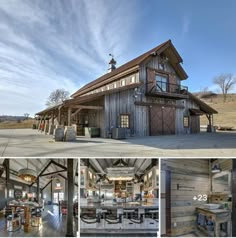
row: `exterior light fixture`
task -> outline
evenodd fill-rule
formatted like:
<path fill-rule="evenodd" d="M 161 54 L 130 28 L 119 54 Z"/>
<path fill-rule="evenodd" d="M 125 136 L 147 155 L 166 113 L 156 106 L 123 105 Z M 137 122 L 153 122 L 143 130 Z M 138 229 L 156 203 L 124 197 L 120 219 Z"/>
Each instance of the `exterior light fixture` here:
<path fill-rule="evenodd" d="M 28 159 L 27 162 L 27 168 L 23 169 L 20 169 L 18 173 L 18 177 L 19 177 L 23 180 L 27 182 L 34 182 L 36 180 L 37 176 L 36 171 L 32 169 L 29 169 L 28 166 Z"/>
<path fill-rule="evenodd" d="M 213 173 L 217 173 L 221 172 L 221 170 L 218 164 L 215 164 L 212 168 L 211 172 Z"/>

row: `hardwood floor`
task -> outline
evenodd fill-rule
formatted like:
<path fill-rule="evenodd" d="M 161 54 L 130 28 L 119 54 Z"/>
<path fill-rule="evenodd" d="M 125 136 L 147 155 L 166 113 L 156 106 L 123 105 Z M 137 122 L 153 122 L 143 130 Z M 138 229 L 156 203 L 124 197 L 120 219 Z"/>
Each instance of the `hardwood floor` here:
<path fill-rule="evenodd" d="M 42 226 L 38 228 L 39 227 L 33 227 L 31 228 L 31 232 L 27 233 L 22 229 L 19 230 L 14 232 L 8 232 L 5 227 L 5 218 L 0 218 L 0 237 L 65 237 L 66 235 L 66 227 L 67 223 L 66 220 L 67 215 L 61 215 L 59 216 L 58 210 L 58 206 L 54 205 L 47 205 L 42 213 Z M 74 236 L 77 236 L 78 226 L 78 219 L 74 218 Z"/>

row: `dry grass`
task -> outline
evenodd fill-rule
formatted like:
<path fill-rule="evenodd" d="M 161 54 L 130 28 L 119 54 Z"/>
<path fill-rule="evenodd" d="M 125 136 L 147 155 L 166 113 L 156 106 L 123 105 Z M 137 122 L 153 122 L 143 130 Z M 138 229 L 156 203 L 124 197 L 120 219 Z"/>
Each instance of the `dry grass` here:
<path fill-rule="evenodd" d="M 213 108 L 218 111 L 218 114 L 214 114 L 214 125 L 217 126 L 227 126 L 236 128 L 236 96 L 235 94 L 231 94 L 230 96 L 229 94 L 227 100 L 224 104 L 222 95 L 218 95 L 217 97 L 210 99 L 204 100 L 207 104 Z M 201 119 L 201 125 L 207 125 L 208 123 L 206 116 L 202 116 Z"/>
<path fill-rule="evenodd" d="M 28 128 L 32 128 L 33 122 L 35 121 L 31 120 L 24 120 L 20 122 L 14 121 L 5 121 L 0 123 L 0 129 L 19 129 Z"/>

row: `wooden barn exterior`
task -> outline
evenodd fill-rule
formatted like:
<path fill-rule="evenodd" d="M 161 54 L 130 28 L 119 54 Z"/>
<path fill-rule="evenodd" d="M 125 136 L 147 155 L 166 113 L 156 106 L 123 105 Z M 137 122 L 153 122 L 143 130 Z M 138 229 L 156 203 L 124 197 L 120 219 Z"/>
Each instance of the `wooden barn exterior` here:
<path fill-rule="evenodd" d="M 73 94 L 70 99 L 61 104 L 51 108 L 48 108 L 36 114 L 39 116 L 40 122 L 46 124 L 45 130 L 50 133 L 50 129 L 57 125 L 77 125 L 77 131 L 78 135 L 84 135 L 84 128 L 89 127 L 100 128 L 100 137 L 111 137 L 113 128 L 125 128 L 126 137 L 133 136 L 151 136 L 171 134 L 196 133 L 200 132 L 200 115 L 204 114 L 208 117 L 210 127 L 213 123 L 213 115 L 216 111 L 190 93 L 187 87 L 182 86 L 182 81 L 187 79 L 187 75 L 181 65 L 182 59 L 170 40 L 117 68 L 114 67 L 116 63 L 112 57 L 111 63 L 111 71 L 86 85 Z"/>

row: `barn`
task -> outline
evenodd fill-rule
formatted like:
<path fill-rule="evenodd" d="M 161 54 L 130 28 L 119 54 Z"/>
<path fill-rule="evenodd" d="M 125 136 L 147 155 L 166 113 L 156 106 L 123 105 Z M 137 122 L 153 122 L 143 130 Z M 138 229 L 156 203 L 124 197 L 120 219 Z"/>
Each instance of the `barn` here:
<path fill-rule="evenodd" d="M 65 101 L 59 105 L 54 106 L 37 113 L 38 123 L 37 127 L 43 124 L 43 130 L 47 133 L 52 134 L 54 129 L 57 125 L 68 126 L 74 125 L 78 135 L 82 136 L 87 134 L 109 138 L 121 138 L 143 136 L 152 136 L 174 134 L 187 134 L 200 132 L 200 115 L 206 115 L 209 122 L 209 131 L 211 131 L 213 124 L 213 114 L 218 112 L 189 92 L 188 88 L 181 83 L 188 78 L 188 77 L 181 64 L 183 60 L 170 40 L 169 40 L 154 48 L 121 66 L 116 68 L 116 62 L 113 57 L 109 63 L 109 72 L 102 76 L 87 84 L 71 95 L 71 99 Z"/>

